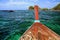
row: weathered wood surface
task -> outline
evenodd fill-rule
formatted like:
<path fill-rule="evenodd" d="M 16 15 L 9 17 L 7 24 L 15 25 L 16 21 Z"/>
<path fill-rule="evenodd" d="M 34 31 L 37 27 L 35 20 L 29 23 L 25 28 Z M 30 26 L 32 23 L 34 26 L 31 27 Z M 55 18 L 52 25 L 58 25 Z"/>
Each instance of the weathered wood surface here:
<path fill-rule="evenodd" d="M 58 35 L 54 32 L 48 28 L 44 25 L 40 23 L 37 22 L 33 24 L 21 37 L 20 40 L 60 40 L 60 36 Z"/>

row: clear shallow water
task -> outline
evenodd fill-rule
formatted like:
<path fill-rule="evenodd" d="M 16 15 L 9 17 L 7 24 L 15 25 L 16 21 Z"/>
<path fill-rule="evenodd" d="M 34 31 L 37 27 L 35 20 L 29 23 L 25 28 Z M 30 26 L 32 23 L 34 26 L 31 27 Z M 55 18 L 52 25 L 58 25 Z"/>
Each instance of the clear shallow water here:
<path fill-rule="evenodd" d="M 20 25 L 21 23 L 26 23 L 26 24 L 30 22 L 32 22 L 31 24 L 33 23 L 34 20 L 34 11 L 29 11 L 29 10 L 18 10 L 18 11 L 14 11 L 14 12 L 4 12 L 4 11 L 0 11 L 0 38 L 1 40 L 4 40 L 6 37 L 15 32 L 15 31 L 21 32 L 21 29 L 22 31 L 25 31 L 27 29 L 25 25 L 23 28 Z M 39 11 L 40 22 L 41 21 L 41 23 L 45 24 L 46 26 L 49 26 L 49 24 L 48 23 L 52 24 L 50 26 L 54 27 L 54 26 L 52 26 L 52 25 L 55 25 L 57 27 L 57 26 L 60 26 L 60 12 L 57 12 L 57 11 Z M 60 31 L 60 30 L 57 30 L 57 33 L 58 33 L 58 31 Z M 29 27 L 30 25 L 28 25 Z M 56 28 L 54 28 L 55 30 Z M 22 30 L 22 29 L 24 29 L 24 30 Z M 48 25 L 47 24 L 48 24 Z M 25 28 L 24 27 L 25 27 Z M 25 29 L 26 28 L 26 29 Z M 52 28 L 53 29 L 53 28 Z M 60 34 L 60 33 L 59 34 Z"/>

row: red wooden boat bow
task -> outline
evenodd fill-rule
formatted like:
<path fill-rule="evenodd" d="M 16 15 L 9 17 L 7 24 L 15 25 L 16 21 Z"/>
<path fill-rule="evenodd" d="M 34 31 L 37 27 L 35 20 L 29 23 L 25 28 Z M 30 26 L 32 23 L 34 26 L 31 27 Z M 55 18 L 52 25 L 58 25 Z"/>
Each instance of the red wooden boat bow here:
<path fill-rule="evenodd" d="M 23 34 L 19 40 L 60 40 L 60 36 L 58 35 L 50 29 L 44 25 L 40 23 L 38 13 L 38 6 L 36 4 L 34 8 L 35 12 L 35 22 L 34 22 L 32 26 L 31 24 L 31 27 Z"/>

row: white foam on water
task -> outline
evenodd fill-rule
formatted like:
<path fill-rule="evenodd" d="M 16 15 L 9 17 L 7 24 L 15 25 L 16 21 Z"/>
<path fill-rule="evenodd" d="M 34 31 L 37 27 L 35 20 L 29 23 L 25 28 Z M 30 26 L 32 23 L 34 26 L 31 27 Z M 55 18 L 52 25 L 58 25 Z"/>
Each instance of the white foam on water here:
<path fill-rule="evenodd" d="M 36 20 L 33 22 L 40 22 L 40 20 Z"/>

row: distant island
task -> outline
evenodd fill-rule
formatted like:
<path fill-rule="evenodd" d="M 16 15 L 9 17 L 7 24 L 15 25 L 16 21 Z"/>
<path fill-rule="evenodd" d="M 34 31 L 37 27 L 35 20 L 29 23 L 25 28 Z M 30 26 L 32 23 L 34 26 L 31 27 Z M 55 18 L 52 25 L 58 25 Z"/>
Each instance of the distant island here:
<path fill-rule="evenodd" d="M 34 10 L 34 7 L 33 6 L 29 6 L 29 10 Z"/>
<path fill-rule="evenodd" d="M 1 10 L 4 12 L 15 12 L 12 10 Z"/>
<path fill-rule="evenodd" d="M 30 10 L 34 10 L 34 6 L 29 6 L 28 10 L 29 9 Z M 40 10 L 40 7 L 39 8 Z"/>
<path fill-rule="evenodd" d="M 60 4 L 59 4 L 53 8 L 51 9 L 54 10 L 60 10 Z"/>
<path fill-rule="evenodd" d="M 60 4 L 57 4 L 56 6 L 50 9 L 46 8 L 40 8 L 39 6 L 39 9 L 44 10 L 60 10 Z M 28 10 L 34 10 L 34 6 L 29 6 Z"/>

